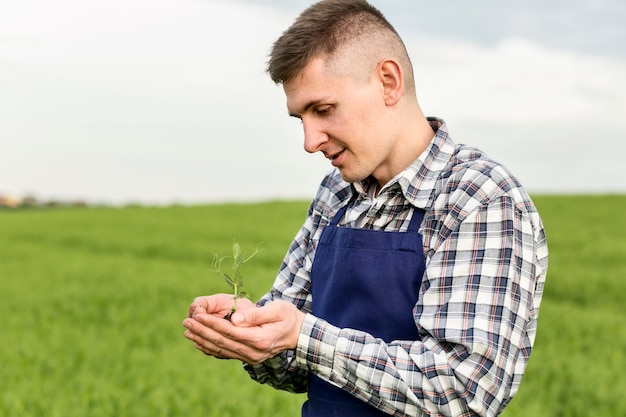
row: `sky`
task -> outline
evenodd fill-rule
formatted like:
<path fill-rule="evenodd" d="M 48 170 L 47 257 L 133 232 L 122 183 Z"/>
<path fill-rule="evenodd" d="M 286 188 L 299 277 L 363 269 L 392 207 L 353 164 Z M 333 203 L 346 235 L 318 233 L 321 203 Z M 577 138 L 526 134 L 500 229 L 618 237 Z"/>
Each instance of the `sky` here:
<path fill-rule="evenodd" d="M 174 204 L 312 198 L 323 175 L 332 167 L 322 155 L 305 153 L 300 123 L 287 115 L 284 93 L 264 72 L 271 44 L 311 2 L 298 0 L 53 0 L 0 0 L 0 194 L 110 204 Z M 568 0 L 512 2 L 499 0 L 429 2 L 418 0 L 372 0 L 402 35 L 415 68 L 418 99 L 425 114 L 444 118 L 455 142 L 475 145 L 511 169 L 531 193 L 626 193 L 626 29 L 626 3 L 621 0 Z"/>

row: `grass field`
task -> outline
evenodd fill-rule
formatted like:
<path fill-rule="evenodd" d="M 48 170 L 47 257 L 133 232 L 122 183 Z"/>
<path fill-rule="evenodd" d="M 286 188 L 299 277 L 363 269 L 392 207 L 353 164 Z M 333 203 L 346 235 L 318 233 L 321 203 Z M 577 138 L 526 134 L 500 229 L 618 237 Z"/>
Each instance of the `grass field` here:
<path fill-rule="evenodd" d="M 308 205 L 304 202 L 153 208 L 97 208 L 0 211 L 0 415 L 12 417 L 129 416 L 297 416 L 304 396 L 278 392 L 250 381 L 238 363 L 204 357 L 184 338 L 181 324 L 192 297 L 227 290 L 221 278 L 209 271 L 213 251 L 227 253 L 235 238 L 247 249 L 263 243 L 264 250 L 245 266 L 246 286 L 253 299 L 262 295 L 270 286 L 287 246 L 303 221 Z M 550 245 L 550 266 L 535 349 L 519 394 L 503 416 L 626 416 L 626 327 L 626 196 L 534 196 L 544 220 Z"/>

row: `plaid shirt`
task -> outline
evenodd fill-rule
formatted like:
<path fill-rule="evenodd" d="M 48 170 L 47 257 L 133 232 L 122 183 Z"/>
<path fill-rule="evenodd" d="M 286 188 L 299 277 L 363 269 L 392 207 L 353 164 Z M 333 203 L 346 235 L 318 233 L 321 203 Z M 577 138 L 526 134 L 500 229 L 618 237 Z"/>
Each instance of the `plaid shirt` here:
<path fill-rule="evenodd" d="M 429 118 L 437 135 L 419 158 L 380 190 L 379 195 L 372 199 L 368 181 L 350 184 L 343 181 L 337 170 L 331 171 L 324 179 L 310 207 L 307 219 L 291 245 L 271 291 L 259 301 L 259 306 L 276 299 L 288 300 L 307 313 L 295 351 L 287 351 L 257 366 L 244 365 L 252 378 L 280 389 L 298 392 L 306 391 L 307 373 L 311 372 L 389 414 L 400 416 L 493 416 L 501 412 L 517 391 L 535 339 L 538 313 L 547 270 L 548 250 L 541 220 L 529 197 L 515 178 L 503 167 L 478 150 L 452 141 L 442 120 Z M 420 228 L 423 240 L 426 269 L 413 317 L 422 340 L 385 342 L 359 330 L 338 328 L 311 314 L 310 273 L 321 232 L 337 211 L 346 204 L 350 206 L 340 225 L 390 231 L 406 231 L 414 206 L 427 211 Z"/>

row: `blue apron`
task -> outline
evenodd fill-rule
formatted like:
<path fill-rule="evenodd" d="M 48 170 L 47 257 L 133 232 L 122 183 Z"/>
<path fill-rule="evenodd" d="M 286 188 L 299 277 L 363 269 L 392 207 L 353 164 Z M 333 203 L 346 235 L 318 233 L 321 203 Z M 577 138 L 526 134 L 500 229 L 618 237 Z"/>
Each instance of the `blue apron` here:
<path fill-rule="evenodd" d="M 413 310 L 417 301 L 425 266 L 422 238 L 418 230 L 424 215 L 424 210 L 415 208 L 407 232 L 393 232 L 341 227 L 336 225 L 343 216 L 347 207 L 342 207 L 323 231 L 319 241 L 311 271 L 313 314 L 340 328 L 350 328 L 364 331 L 387 342 L 395 340 L 419 340 L 419 335 L 413 316 Z M 309 378 L 308 399 L 302 407 L 303 417 L 341 416 L 386 416 L 383 412 L 310 373 Z"/>

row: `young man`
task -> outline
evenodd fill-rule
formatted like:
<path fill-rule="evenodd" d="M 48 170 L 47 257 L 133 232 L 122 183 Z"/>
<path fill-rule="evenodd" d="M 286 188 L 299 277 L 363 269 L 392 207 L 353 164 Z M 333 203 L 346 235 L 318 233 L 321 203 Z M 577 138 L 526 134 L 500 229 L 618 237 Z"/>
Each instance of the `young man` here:
<path fill-rule="evenodd" d="M 324 0 L 308 8 L 274 45 L 268 66 L 270 77 L 284 86 L 289 114 L 303 121 L 305 150 L 322 153 L 335 167 L 323 180 L 304 224 L 289 249 L 271 291 L 255 305 L 243 300 L 230 321 L 222 319 L 231 307 L 232 297 L 224 294 L 196 298 L 184 323 L 186 336 L 206 355 L 241 360 L 254 380 L 294 392 L 308 391 L 308 400 L 303 407 L 303 416 L 363 416 L 396 415 L 493 416 L 501 413 L 517 391 L 535 339 L 538 312 L 547 270 L 547 248 L 542 223 L 527 193 L 509 171 L 477 149 L 454 144 L 442 119 L 424 117 L 417 100 L 411 63 L 399 35 L 377 10 L 363 0 Z"/>

